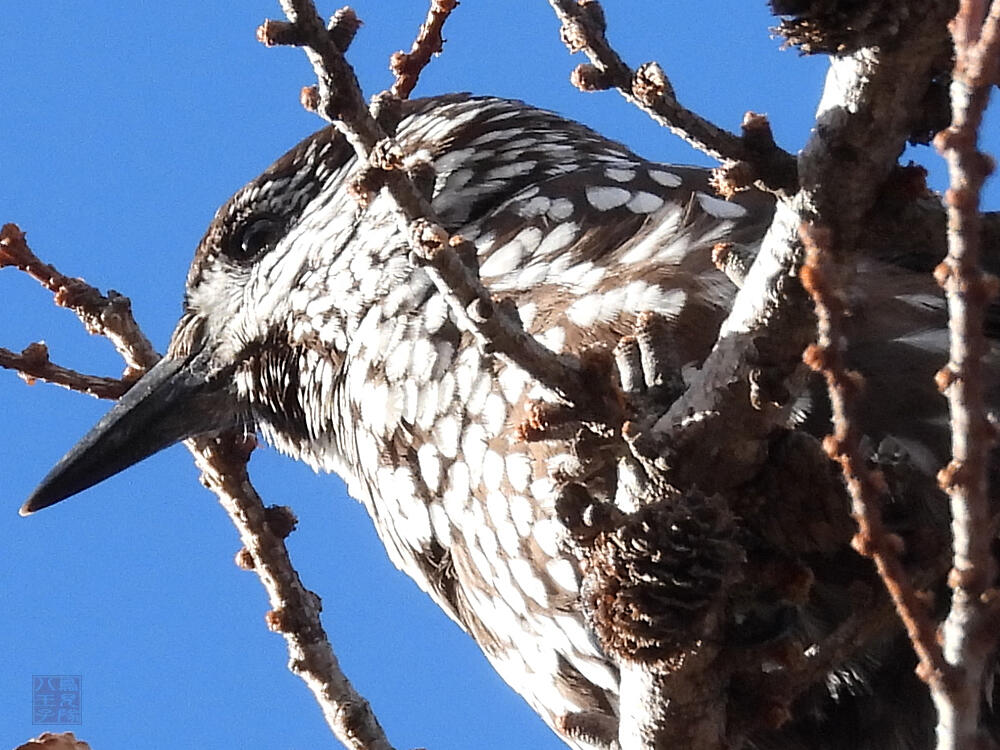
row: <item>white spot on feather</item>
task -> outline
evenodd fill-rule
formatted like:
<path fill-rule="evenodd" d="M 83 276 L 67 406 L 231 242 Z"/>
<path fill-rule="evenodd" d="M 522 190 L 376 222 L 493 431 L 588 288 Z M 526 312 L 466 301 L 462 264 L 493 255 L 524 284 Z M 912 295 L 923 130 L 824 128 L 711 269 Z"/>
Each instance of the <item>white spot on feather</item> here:
<path fill-rule="evenodd" d="M 706 212 L 720 219 L 732 219 L 741 218 L 746 215 L 747 211 L 744 207 L 736 203 L 720 199 L 699 191 L 695 195 L 701 208 Z"/>
<path fill-rule="evenodd" d="M 558 225 L 547 234 L 535 250 L 535 253 L 540 256 L 556 254 L 576 240 L 579 234 L 579 225 L 574 222 L 563 222 Z"/>
<path fill-rule="evenodd" d="M 548 607 L 548 597 L 543 581 L 534 574 L 532 566 L 522 558 L 514 558 L 508 563 L 515 580 L 524 593 L 543 607 Z"/>
<path fill-rule="evenodd" d="M 605 170 L 605 174 L 608 179 L 621 183 L 628 182 L 635 178 L 636 170 L 610 167 Z"/>
<path fill-rule="evenodd" d="M 558 354 L 562 353 L 565 342 L 565 329 L 561 326 L 554 326 L 548 330 L 535 336 L 536 340 L 554 353 Z"/>
<path fill-rule="evenodd" d="M 575 593 L 579 590 L 579 581 L 577 573 L 573 566 L 568 560 L 562 558 L 558 558 L 549 561 L 546 565 L 546 569 L 548 574 L 556 584 L 568 592 Z"/>
<path fill-rule="evenodd" d="M 487 450 L 487 438 L 485 430 L 479 423 L 473 422 L 467 426 L 462 435 L 462 452 L 465 462 L 468 467 L 471 481 L 474 485 L 478 485 L 482 476 L 484 458 Z"/>
<path fill-rule="evenodd" d="M 512 495 L 508 500 L 510 515 L 518 532 L 522 537 L 526 537 L 530 536 L 532 525 L 534 521 L 534 510 L 530 500 L 526 497 L 522 495 Z"/>
<path fill-rule="evenodd" d="M 431 443 L 426 443 L 418 449 L 417 453 L 418 463 L 423 480 L 431 492 L 438 492 L 440 485 L 441 464 L 438 456 L 436 447 Z"/>
<path fill-rule="evenodd" d="M 556 221 L 563 221 L 571 216 L 574 212 L 574 206 L 571 200 L 564 198 L 558 198 L 553 200 L 550 207 L 547 212 L 549 217 Z"/>
<path fill-rule="evenodd" d="M 447 458 L 455 458 L 458 452 L 459 440 L 459 421 L 457 417 L 445 415 L 439 418 L 434 428 L 434 435 L 436 444 L 441 454 Z"/>
<path fill-rule="evenodd" d="M 447 476 L 447 487 L 443 495 L 445 509 L 449 517 L 456 522 L 461 522 L 470 497 L 470 484 L 469 469 L 464 461 L 454 461 L 449 468 Z"/>
<path fill-rule="evenodd" d="M 571 322 L 580 327 L 590 327 L 599 319 L 601 312 L 603 294 L 589 294 L 574 301 L 566 311 L 567 316 Z"/>
<path fill-rule="evenodd" d="M 488 395 L 482 413 L 483 422 L 488 434 L 495 436 L 501 432 L 505 423 L 507 414 L 507 406 L 503 398 L 495 392 Z"/>
<path fill-rule="evenodd" d="M 534 524 L 532 534 L 536 542 L 545 555 L 551 558 L 559 557 L 560 553 L 559 541 L 564 531 L 564 528 L 561 523 L 554 519 L 542 519 Z"/>
<path fill-rule="evenodd" d="M 647 172 L 651 179 L 664 187 L 675 188 L 682 184 L 682 180 L 680 176 L 666 171 L 652 169 Z"/>
<path fill-rule="evenodd" d="M 638 214 L 644 214 L 653 212 L 659 209 L 664 203 L 664 199 L 651 193 L 643 191 L 637 191 L 628 202 L 625 206 L 632 212 Z"/>
<path fill-rule="evenodd" d="M 589 203 L 596 209 L 600 211 L 610 210 L 624 205 L 631 197 L 631 192 L 623 188 L 606 186 L 590 186 L 586 188 L 586 196 Z"/>
<path fill-rule="evenodd" d="M 531 477 L 531 464 L 530 459 L 526 454 L 513 451 L 506 456 L 506 468 L 508 480 L 512 488 L 518 492 L 522 492 L 526 491 Z"/>
<path fill-rule="evenodd" d="M 483 482 L 487 489 L 497 491 L 501 489 L 502 484 L 504 477 L 504 464 L 503 459 L 499 454 L 492 450 L 487 450 L 483 458 L 482 471 Z"/>
<path fill-rule="evenodd" d="M 527 161 L 519 161 L 492 169 L 487 172 L 485 179 L 490 180 L 496 179 L 501 180 L 505 180 L 524 175 L 532 171 L 538 162 L 529 160 Z"/>

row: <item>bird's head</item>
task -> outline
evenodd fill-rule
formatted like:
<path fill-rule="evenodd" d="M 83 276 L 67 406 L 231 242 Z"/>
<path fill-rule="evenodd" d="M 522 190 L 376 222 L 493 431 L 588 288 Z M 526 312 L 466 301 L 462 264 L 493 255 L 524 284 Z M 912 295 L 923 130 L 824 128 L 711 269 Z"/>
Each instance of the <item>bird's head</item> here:
<path fill-rule="evenodd" d="M 310 290 L 318 273 L 328 274 L 338 260 L 334 251 L 350 232 L 358 211 L 351 206 L 329 205 L 349 199 L 337 189 L 349 167 L 351 151 L 345 141 L 327 129 L 302 142 L 231 198 L 216 214 L 197 251 L 188 276 L 183 312 L 165 355 L 49 473 L 20 510 L 25 515 L 76 494 L 183 439 L 240 427 L 250 430 L 261 427 L 273 437 L 289 436 L 282 447 L 295 452 L 294 442 L 308 440 L 308 427 L 299 400 L 301 375 L 310 342 L 326 323 L 325 366 L 334 366 L 347 342 L 330 309 L 344 302 L 329 294 L 317 304 Z M 318 268 L 319 248 L 326 248 L 323 268 Z"/>

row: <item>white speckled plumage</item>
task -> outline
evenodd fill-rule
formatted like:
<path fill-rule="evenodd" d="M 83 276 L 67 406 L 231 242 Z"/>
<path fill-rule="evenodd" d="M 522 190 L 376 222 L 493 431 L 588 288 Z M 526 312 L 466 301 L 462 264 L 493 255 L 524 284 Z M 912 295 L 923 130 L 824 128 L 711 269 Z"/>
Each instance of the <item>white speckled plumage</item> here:
<path fill-rule="evenodd" d="M 484 352 L 408 252 L 384 194 L 362 209 L 344 188 L 355 161 L 341 138 L 326 130 L 299 145 L 223 207 L 203 241 L 189 276 L 185 317 L 201 319 L 223 354 L 239 364 L 235 378 L 238 396 L 253 424 L 283 452 L 344 477 L 352 494 L 365 504 L 391 557 L 476 640 L 498 671 L 557 732 L 566 713 L 591 712 L 613 719 L 617 710 L 617 671 L 588 633 L 578 601 L 580 572 L 555 516 L 556 470 L 574 466 L 573 446 L 556 442 L 527 444 L 515 435 L 530 400 L 548 395 L 508 361 Z M 659 312 L 672 328 L 678 363 L 690 369 L 705 358 L 728 308 L 735 288 L 711 263 L 716 242 L 758 243 L 771 213 L 768 199 L 752 193 L 728 202 L 709 194 L 705 171 L 650 163 L 577 124 L 512 101 L 454 96 L 409 103 L 397 137 L 404 151 L 433 170 L 429 199 L 448 229 L 474 239 L 485 285 L 513 300 L 529 333 L 557 353 L 577 354 L 590 345 L 612 346 L 644 310 Z M 942 311 L 933 292 L 904 287 L 897 298 L 921 321 L 894 334 L 899 344 L 939 347 L 928 321 Z M 267 216 L 280 230 L 263 256 L 234 260 L 225 250 L 253 216 Z"/>

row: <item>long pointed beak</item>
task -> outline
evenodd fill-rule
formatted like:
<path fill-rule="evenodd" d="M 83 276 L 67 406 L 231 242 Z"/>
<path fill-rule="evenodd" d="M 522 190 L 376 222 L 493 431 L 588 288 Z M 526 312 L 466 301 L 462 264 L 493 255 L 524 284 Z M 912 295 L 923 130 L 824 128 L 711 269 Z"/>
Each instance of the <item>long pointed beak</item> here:
<path fill-rule="evenodd" d="M 171 445 L 192 436 L 217 432 L 235 425 L 239 418 L 225 381 L 209 378 L 206 357 L 198 352 L 183 358 L 165 357 L 137 382 L 79 443 L 69 451 L 47 475 L 20 509 L 20 515 L 26 515 L 59 502 L 90 487 Z"/>

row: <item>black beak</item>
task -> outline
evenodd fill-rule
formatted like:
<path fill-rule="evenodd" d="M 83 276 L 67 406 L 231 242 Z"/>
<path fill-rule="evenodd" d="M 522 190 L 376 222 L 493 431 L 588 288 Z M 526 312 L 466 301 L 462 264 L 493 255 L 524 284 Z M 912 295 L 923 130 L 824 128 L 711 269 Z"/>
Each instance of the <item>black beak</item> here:
<path fill-rule="evenodd" d="M 175 443 L 196 435 L 220 432 L 238 423 L 237 410 L 228 386 L 232 378 L 209 377 L 208 357 L 203 349 L 183 358 L 166 356 L 138 381 L 78 444 L 67 453 L 42 481 L 19 511 L 23 516 L 54 504 L 86 489 Z"/>

